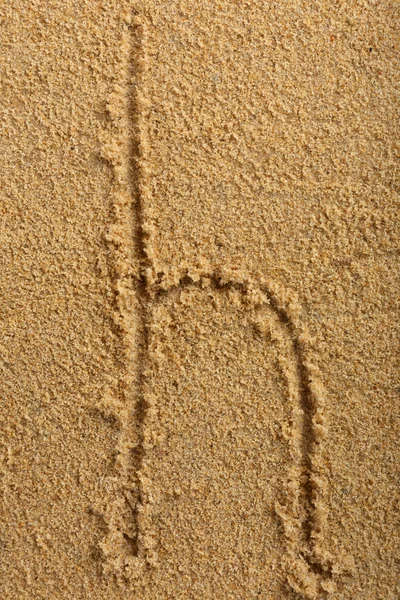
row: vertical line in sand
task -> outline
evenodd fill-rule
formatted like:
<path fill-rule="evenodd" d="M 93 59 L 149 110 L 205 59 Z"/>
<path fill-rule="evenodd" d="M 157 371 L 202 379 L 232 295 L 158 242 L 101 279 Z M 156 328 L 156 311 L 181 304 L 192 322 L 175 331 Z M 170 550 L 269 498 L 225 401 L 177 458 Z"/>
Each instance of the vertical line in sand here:
<path fill-rule="evenodd" d="M 142 472 L 144 444 L 143 429 L 144 411 L 144 384 L 146 371 L 147 343 L 146 323 L 149 301 L 145 278 L 147 265 L 143 208 L 142 199 L 147 197 L 146 142 L 147 138 L 144 125 L 147 109 L 143 94 L 146 63 L 144 53 L 144 27 L 135 13 L 122 15 L 123 33 L 121 47 L 121 60 L 115 74 L 115 84 L 107 106 L 112 123 L 109 134 L 103 144 L 102 155 L 111 165 L 113 174 L 112 197 L 113 219 L 106 236 L 110 251 L 109 256 L 114 297 L 113 321 L 118 333 L 119 346 L 118 363 L 121 375 L 99 404 L 98 409 L 104 414 L 115 418 L 119 428 L 116 462 L 117 477 L 112 478 L 112 490 L 108 500 L 101 504 L 99 510 L 107 526 L 107 534 L 100 544 L 104 557 L 104 571 L 113 574 L 119 582 L 139 575 L 146 561 L 151 563 L 151 540 L 142 533 L 148 529 L 145 522 L 145 495 Z"/>
<path fill-rule="evenodd" d="M 143 465 L 145 446 L 145 418 L 149 407 L 145 394 L 148 352 L 148 324 L 151 299 L 147 282 L 150 269 L 150 262 L 148 256 L 148 241 L 150 230 L 146 229 L 145 204 L 149 199 L 148 182 L 148 136 L 146 124 L 149 110 L 149 106 L 146 96 L 146 83 L 147 61 L 145 53 L 146 43 L 146 26 L 135 11 L 132 16 L 131 35 L 131 46 L 129 66 L 129 76 L 133 85 L 130 86 L 131 92 L 128 96 L 128 111 L 132 129 L 129 156 L 129 179 L 133 201 L 133 226 L 132 230 L 138 263 L 139 273 L 135 287 L 137 302 L 137 318 L 136 339 L 137 349 L 135 371 L 136 369 L 136 397 L 135 416 L 138 427 L 138 442 L 135 454 L 137 486 L 138 493 L 135 511 L 136 529 L 135 552 L 142 568 L 144 564 L 155 565 L 157 561 L 154 550 L 155 542 L 151 535 L 147 506 L 149 500 L 145 486 L 146 479 L 143 470 Z"/>

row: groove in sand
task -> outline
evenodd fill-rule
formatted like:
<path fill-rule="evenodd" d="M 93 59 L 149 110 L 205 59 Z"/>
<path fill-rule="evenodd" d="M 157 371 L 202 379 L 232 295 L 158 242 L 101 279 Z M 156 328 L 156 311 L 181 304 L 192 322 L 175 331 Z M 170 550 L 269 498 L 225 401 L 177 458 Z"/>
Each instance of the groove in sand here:
<path fill-rule="evenodd" d="M 149 108 L 146 99 L 147 60 L 145 55 L 146 39 L 145 24 L 134 14 L 127 27 L 122 46 L 123 57 L 120 82 L 110 103 L 110 112 L 115 124 L 114 138 L 105 154 L 114 167 L 114 183 L 115 227 L 109 239 L 114 257 L 116 320 L 124 343 L 126 359 L 122 387 L 124 391 L 120 416 L 119 475 L 129 497 L 129 486 L 135 489 L 136 499 L 122 521 L 135 520 L 135 535 L 125 533 L 133 528 L 127 521 L 121 527 L 121 518 L 108 518 L 110 541 L 117 536 L 126 542 L 120 557 L 106 549 L 111 546 L 104 541 L 105 560 L 111 559 L 108 569 L 118 577 L 127 579 L 139 575 L 147 565 L 156 565 L 156 541 L 152 533 L 147 480 L 142 475 L 145 433 L 148 426 L 147 413 L 150 403 L 145 394 L 144 383 L 149 368 L 148 337 L 153 308 L 159 298 L 176 290 L 199 285 L 204 278 L 216 289 L 235 289 L 248 298 L 264 294 L 278 318 L 285 336 L 290 338 L 295 360 L 289 377 L 297 403 L 294 410 L 291 442 L 296 463 L 288 477 L 295 491 L 286 506 L 277 506 L 276 510 L 282 519 L 287 539 L 288 578 L 293 588 L 311 598 L 330 590 L 331 558 L 321 550 L 326 515 L 323 503 L 326 486 L 321 467 L 322 441 L 326 433 L 323 410 L 323 393 L 317 369 L 312 360 L 312 343 L 301 320 L 300 308 L 293 296 L 262 280 L 256 280 L 234 269 L 182 269 L 167 273 L 155 272 L 152 261 L 152 238 L 156 233 L 150 223 L 148 212 L 151 206 L 148 154 L 149 143 L 146 125 Z M 136 473 L 136 487 L 131 479 L 132 473 Z"/>

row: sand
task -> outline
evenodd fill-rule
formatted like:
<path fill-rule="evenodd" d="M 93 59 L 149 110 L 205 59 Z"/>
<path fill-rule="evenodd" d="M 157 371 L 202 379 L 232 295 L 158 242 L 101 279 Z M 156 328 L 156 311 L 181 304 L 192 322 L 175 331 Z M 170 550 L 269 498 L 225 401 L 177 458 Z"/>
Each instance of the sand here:
<path fill-rule="evenodd" d="M 10 0 L 1 4 L 1 265 L 0 269 L 1 471 L 0 599 L 5 600 L 251 599 L 280 600 L 392 600 L 400 598 L 398 496 L 399 339 L 398 6 L 386 0 L 264 2 L 153 0 L 53 0 L 49 2 Z"/>

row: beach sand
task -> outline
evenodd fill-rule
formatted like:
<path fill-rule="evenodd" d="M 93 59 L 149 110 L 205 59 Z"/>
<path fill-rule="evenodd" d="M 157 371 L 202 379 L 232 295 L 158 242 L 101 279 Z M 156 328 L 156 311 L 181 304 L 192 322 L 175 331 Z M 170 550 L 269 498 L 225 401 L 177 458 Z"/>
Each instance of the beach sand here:
<path fill-rule="evenodd" d="M 398 509 L 399 355 L 399 192 L 398 7 L 388 0 L 249 1 L 53 0 L 47 2 L 12 0 L 1 5 L 1 250 L 0 257 L 1 475 L 0 596 L 2 600 L 228 600 L 394 600 L 400 597 Z"/>

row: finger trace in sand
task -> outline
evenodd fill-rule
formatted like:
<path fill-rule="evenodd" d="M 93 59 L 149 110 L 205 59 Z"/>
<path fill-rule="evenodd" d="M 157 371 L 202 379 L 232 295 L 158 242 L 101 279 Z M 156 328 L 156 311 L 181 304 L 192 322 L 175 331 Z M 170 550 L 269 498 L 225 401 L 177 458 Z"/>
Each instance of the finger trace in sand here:
<path fill-rule="evenodd" d="M 119 385 L 120 397 L 103 401 L 107 409 L 117 416 L 120 428 L 120 436 L 118 445 L 117 472 L 122 497 L 104 505 L 102 509 L 108 532 L 102 543 L 105 570 L 123 581 L 139 576 L 146 569 L 157 564 L 157 542 L 152 525 L 152 480 L 153 474 L 146 471 L 146 449 L 151 438 L 154 415 L 154 398 L 148 391 L 153 358 L 150 347 L 154 340 L 154 314 L 160 301 L 180 290 L 212 288 L 216 293 L 234 289 L 241 295 L 244 307 L 268 305 L 274 313 L 279 337 L 290 347 L 290 358 L 281 355 L 281 365 L 287 379 L 289 399 L 292 407 L 292 423 L 282 425 L 288 429 L 288 442 L 293 463 L 288 470 L 286 486 L 286 503 L 276 504 L 276 513 L 281 518 L 287 542 L 286 567 L 289 581 L 294 589 L 311 598 L 321 597 L 332 589 L 332 558 L 324 549 L 324 529 L 326 522 L 324 499 L 327 483 L 323 473 L 323 440 L 327 433 L 324 411 L 324 395 L 312 344 L 301 317 L 301 309 L 295 295 L 259 278 L 253 278 L 235 269 L 184 266 L 173 272 L 156 272 L 153 266 L 151 238 L 157 233 L 150 227 L 151 193 L 146 122 L 149 109 L 146 97 L 147 60 L 145 54 L 146 30 L 142 18 L 127 16 L 122 49 L 121 70 L 116 76 L 115 92 L 109 102 L 109 110 L 114 126 L 112 139 L 104 145 L 104 156 L 112 164 L 114 173 L 114 223 L 107 238 L 112 252 L 111 265 L 114 275 L 115 305 L 114 321 L 119 330 L 124 349 L 123 374 Z"/>

